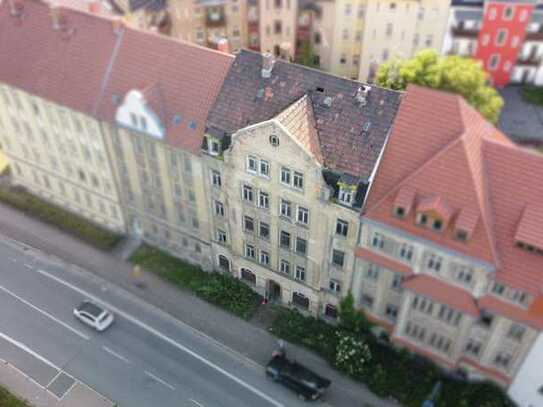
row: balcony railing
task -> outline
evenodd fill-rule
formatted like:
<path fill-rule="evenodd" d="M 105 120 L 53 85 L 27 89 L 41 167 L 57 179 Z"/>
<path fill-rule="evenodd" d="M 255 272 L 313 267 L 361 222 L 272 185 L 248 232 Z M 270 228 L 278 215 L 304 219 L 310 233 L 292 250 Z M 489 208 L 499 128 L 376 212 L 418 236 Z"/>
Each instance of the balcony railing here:
<path fill-rule="evenodd" d="M 479 29 L 475 28 L 456 27 L 452 27 L 451 29 L 451 33 L 454 37 L 467 38 L 477 38 L 479 33 Z"/>

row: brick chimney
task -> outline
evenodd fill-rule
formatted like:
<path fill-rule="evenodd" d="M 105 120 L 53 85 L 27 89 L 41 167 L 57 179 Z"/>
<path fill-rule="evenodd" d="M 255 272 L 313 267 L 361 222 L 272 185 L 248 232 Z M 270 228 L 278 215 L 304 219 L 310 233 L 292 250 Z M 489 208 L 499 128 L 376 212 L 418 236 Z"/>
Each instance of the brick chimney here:
<path fill-rule="evenodd" d="M 96 14 L 100 14 L 102 10 L 101 9 L 101 5 L 100 1 L 96 0 L 91 2 L 88 4 L 88 9 L 90 13 Z"/>
<path fill-rule="evenodd" d="M 224 53 L 229 54 L 229 43 L 227 39 L 225 38 L 221 38 L 217 43 L 217 50 L 218 50 Z"/>
<path fill-rule="evenodd" d="M 262 78 L 270 78 L 275 63 L 275 59 L 273 55 L 269 52 L 267 52 L 263 54 L 263 58 L 261 74 Z"/>

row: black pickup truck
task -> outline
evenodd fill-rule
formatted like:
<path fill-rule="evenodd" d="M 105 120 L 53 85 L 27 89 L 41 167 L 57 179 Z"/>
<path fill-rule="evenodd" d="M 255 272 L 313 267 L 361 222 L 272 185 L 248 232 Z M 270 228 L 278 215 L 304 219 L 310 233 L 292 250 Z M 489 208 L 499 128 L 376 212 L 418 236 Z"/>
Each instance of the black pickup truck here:
<path fill-rule="evenodd" d="M 324 393 L 331 383 L 331 381 L 318 375 L 312 371 L 295 361 L 290 360 L 286 357 L 285 353 L 281 351 L 277 351 L 272 354 L 272 358 L 268 363 L 266 367 L 266 374 L 274 380 L 294 390 L 298 395 L 298 397 L 304 400 L 316 400 L 322 397 Z"/>

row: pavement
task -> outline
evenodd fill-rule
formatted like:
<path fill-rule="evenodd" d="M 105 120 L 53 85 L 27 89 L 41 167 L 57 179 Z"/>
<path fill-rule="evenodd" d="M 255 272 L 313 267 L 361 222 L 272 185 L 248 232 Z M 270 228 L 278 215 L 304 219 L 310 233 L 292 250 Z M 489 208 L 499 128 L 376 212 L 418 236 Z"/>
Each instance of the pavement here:
<path fill-rule="evenodd" d="M 498 127 L 501 130 L 514 141 L 521 144 L 536 145 L 543 145 L 543 107 L 528 103 L 523 100 L 521 94 L 522 86 L 509 86 L 498 90 L 503 98 L 505 103 L 500 116 Z"/>
<path fill-rule="evenodd" d="M 214 362 L 226 372 L 240 372 L 244 382 L 253 383 L 255 388 L 286 406 L 297 406 L 297 400 L 274 383 L 263 381 L 263 367 L 276 347 L 276 339 L 258 324 L 242 320 L 203 301 L 187 291 L 180 290 L 144 271 L 142 278 L 143 284 L 136 284 L 131 276 L 132 266 L 120 256 L 99 251 L 50 226 L 35 220 L 7 206 L 0 205 L 0 234 L 9 245 L 10 250 L 17 250 L 17 256 L 29 256 L 49 273 L 74 287 L 87 287 L 90 292 L 107 298 L 131 315 L 147 319 L 147 324 L 162 335 L 175 336 L 175 343 L 185 346 L 189 342 L 200 354 L 212 355 Z M 220 375 L 213 378 L 213 385 L 208 384 L 205 390 L 197 380 L 178 381 L 196 375 L 200 378 L 202 369 L 209 375 L 203 362 L 184 367 L 186 355 L 179 359 L 177 348 L 160 336 L 152 335 L 129 318 L 113 327 L 111 333 L 116 339 L 108 349 L 122 358 L 113 357 L 118 364 L 123 358 L 137 363 L 141 368 L 138 374 L 129 370 L 128 375 L 133 378 L 122 386 L 117 385 L 127 373 L 118 370 L 118 366 L 107 368 L 107 364 L 101 366 L 104 350 L 90 356 L 73 344 L 67 342 L 65 349 L 73 349 L 75 361 L 69 365 L 68 373 L 90 385 L 96 390 L 115 401 L 126 400 L 129 407 L 152 405 L 147 398 L 134 398 L 132 392 L 147 388 L 142 384 L 141 369 L 156 369 L 161 375 L 151 374 L 173 387 L 189 400 L 192 393 L 209 402 L 204 406 L 241 405 L 265 406 L 262 400 L 254 401 L 255 394 L 242 389 Z M 288 354 L 332 380 L 333 384 L 326 398 L 325 405 L 359 407 L 370 405 L 377 407 L 398 406 L 393 402 L 377 398 L 365 386 L 348 378 L 336 371 L 318 356 L 298 346 L 287 344 Z M 67 300 L 56 296 L 59 287 L 50 287 L 50 291 L 38 296 L 45 305 L 63 313 L 58 303 Z M 44 349 L 45 353 L 61 358 L 55 346 Z M 35 328 L 22 333 L 15 323 L 14 334 L 30 336 Z M 9 273 L 0 280 L 8 279 L 17 273 Z M 73 302 L 78 300 L 72 294 L 66 296 Z M 167 406 L 170 400 L 165 398 L 160 406 Z M 163 384 L 160 395 L 162 401 L 164 389 L 169 387 Z M 41 293 L 48 284 L 41 281 Z M 0 358 L 6 350 L 0 345 Z M 114 371 L 113 378 L 103 372 Z M 151 382 L 160 383 L 147 374 Z M 181 400 L 180 395 L 176 393 L 174 400 Z M 52 337 L 52 345 L 60 338 Z M 91 365 L 92 372 L 85 371 Z M 128 345 L 129 357 L 125 351 Z M 41 346 L 38 340 L 34 345 Z"/>

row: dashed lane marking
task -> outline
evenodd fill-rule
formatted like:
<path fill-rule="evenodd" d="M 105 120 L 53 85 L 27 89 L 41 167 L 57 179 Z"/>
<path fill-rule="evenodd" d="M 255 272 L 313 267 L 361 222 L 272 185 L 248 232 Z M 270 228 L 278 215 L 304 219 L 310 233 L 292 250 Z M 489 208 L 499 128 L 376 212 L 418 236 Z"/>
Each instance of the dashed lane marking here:
<path fill-rule="evenodd" d="M 102 346 L 102 349 L 106 352 L 119 359 L 124 362 L 128 364 L 131 364 L 131 361 L 125 357 L 114 351 L 106 346 Z"/>
<path fill-rule="evenodd" d="M 167 387 L 171 390 L 175 390 L 175 387 L 169 383 L 157 376 L 150 372 L 146 370 L 145 369 L 144 374 L 148 376 L 157 382 Z"/>

